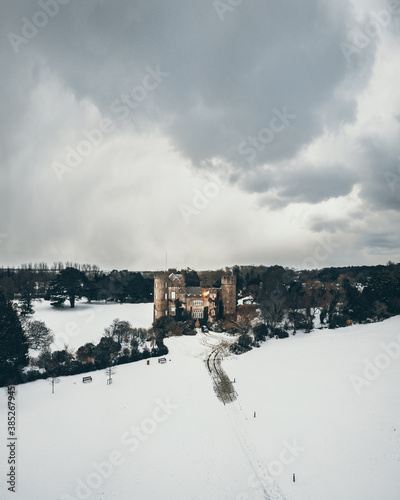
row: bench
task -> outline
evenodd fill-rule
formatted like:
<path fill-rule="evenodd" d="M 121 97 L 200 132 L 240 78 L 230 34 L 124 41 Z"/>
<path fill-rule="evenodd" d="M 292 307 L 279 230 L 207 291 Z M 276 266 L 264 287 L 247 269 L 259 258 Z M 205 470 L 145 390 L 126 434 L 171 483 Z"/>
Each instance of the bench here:
<path fill-rule="evenodd" d="M 86 376 L 84 377 L 83 378 L 83 383 L 88 383 L 92 382 L 92 377 L 90 376 Z"/>
<path fill-rule="evenodd" d="M 159 361 L 157 362 L 162 364 L 167 362 L 165 361 L 167 361 L 165 357 L 161 358 L 160 358 L 157 360 Z"/>

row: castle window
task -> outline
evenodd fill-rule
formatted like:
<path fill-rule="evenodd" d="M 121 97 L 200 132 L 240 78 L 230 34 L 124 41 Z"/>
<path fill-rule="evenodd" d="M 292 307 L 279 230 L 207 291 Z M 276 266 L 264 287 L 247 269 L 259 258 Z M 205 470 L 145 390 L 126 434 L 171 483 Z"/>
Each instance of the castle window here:
<path fill-rule="evenodd" d="M 171 315 L 175 315 L 176 313 L 176 308 L 175 307 L 171 307 Z"/>
<path fill-rule="evenodd" d="M 155 311 L 155 317 L 157 317 L 157 313 L 158 313 L 156 309 Z"/>
<path fill-rule="evenodd" d="M 202 307 L 203 305 L 203 301 L 201 300 L 194 300 L 192 303 L 193 307 Z"/>
<path fill-rule="evenodd" d="M 169 299 L 168 298 L 168 294 L 166 292 L 165 294 L 165 300 Z"/>
<path fill-rule="evenodd" d="M 203 318 L 203 311 L 201 310 L 194 310 L 192 314 L 192 317 L 195 318 Z"/>
<path fill-rule="evenodd" d="M 157 280 L 155 283 L 155 286 L 157 289 L 158 285 Z"/>
<path fill-rule="evenodd" d="M 165 288 L 167 288 L 167 282 L 165 282 Z"/>
<path fill-rule="evenodd" d="M 166 317 L 168 315 L 168 311 L 166 309 L 165 314 Z"/>
<path fill-rule="evenodd" d="M 173 291 L 171 293 L 171 299 L 175 299 L 176 297 L 176 293 L 177 292 Z"/>
<path fill-rule="evenodd" d="M 155 295 L 155 299 L 157 300 L 157 292 Z"/>

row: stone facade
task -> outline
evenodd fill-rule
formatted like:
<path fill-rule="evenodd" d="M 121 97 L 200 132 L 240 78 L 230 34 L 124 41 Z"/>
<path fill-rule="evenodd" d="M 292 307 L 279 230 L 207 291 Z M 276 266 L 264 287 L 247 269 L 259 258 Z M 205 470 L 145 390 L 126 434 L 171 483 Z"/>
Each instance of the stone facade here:
<path fill-rule="evenodd" d="M 166 272 L 157 272 L 154 276 L 154 312 L 153 317 L 154 321 L 162 317 L 168 316 L 180 318 L 183 311 L 189 314 L 192 318 L 212 322 L 229 314 L 234 314 L 236 311 L 236 277 L 232 275 L 223 275 L 221 279 L 221 288 L 189 287 L 186 286 L 184 273 L 173 271 Z"/>

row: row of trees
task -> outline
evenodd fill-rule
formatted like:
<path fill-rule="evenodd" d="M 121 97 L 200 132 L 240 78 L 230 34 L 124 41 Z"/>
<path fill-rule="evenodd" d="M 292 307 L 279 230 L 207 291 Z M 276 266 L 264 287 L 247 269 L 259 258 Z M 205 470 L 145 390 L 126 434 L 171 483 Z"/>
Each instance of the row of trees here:
<path fill-rule="evenodd" d="M 110 326 L 105 329 L 104 334 L 97 344 L 87 343 L 73 351 L 66 346 L 61 350 L 51 352 L 47 349 L 41 351 L 39 355 L 31 360 L 32 369 L 26 373 L 26 377 L 28 381 L 39 378 L 56 377 L 63 375 L 69 375 L 88 372 L 137 361 L 144 359 L 165 355 L 169 352 L 163 342 L 164 336 L 151 329 L 132 328 L 129 322 L 115 319 Z M 148 348 L 146 342 L 150 342 L 150 348 Z"/>
<path fill-rule="evenodd" d="M 55 263 L 50 269 L 44 262 L 39 265 L 24 265 L 17 269 L 0 269 L 0 287 L 6 291 L 7 296 L 11 298 L 16 297 L 20 299 L 22 303 L 21 313 L 28 315 L 32 313 L 31 305 L 33 298 L 43 298 L 50 299 L 54 297 L 55 303 L 71 299 L 70 306 L 74 307 L 75 299 L 82 295 L 90 301 L 95 300 L 106 300 L 124 302 L 152 302 L 153 279 L 145 276 L 139 272 L 119 271 L 103 272 L 97 266 L 66 263 Z"/>
<path fill-rule="evenodd" d="M 363 283 L 354 278 L 341 273 L 332 281 L 327 277 L 325 270 L 321 270 L 321 276 L 316 273 L 310 272 L 314 277 L 291 270 L 275 267 L 270 273 L 274 278 L 243 290 L 243 295 L 251 294 L 259 305 L 264 321 L 272 330 L 285 319 L 286 326 L 294 331 L 301 329 L 309 331 L 313 328 L 315 317 L 317 311 L 321 313 L 321 323 L 333 328 L 354 323 L 377 321 L 400 313 L 400 265 L 390 263 L 386 266 L 379 266 L 370 274 L 353 273 L 359 278 L 363 277 Z"/>
<path fill-rule="evenodd" d="M 290 329 L 294 334 L 300 329 L 309 332 L 314 326 L 316 315 L 319 314 L 321 324 L 331 328 L 347 326 L 352 324 L 379 321 L 400 313 L 400 266 L 389 262 L 387 266 L 375 266 L 370 274 L 371 268 L 353 269 L 349 275 L 322 270 L 320 275 L 314 271 L 303 273 L 276 266 L 265 271 L 269 278 L 264 282 L 257 277 L 258 284 L 252 283 L 242 290 L 242 295 L 252 295 L 255 303 L 238 307 L 237 317 L 225 322 L 224 328 L 229 332 L 239 334 L 238 340 L 231 348 L 232 352 L 239 354 L 256 346 L 268 336 L 287 337 Z"/>
<path fill-rule="evenodd" d="M 398 297 L 398 285 L 400 278 L 400 265 L 389 262 L 386 266 L 364 266 L 340 268 L 327 268 L 319 270 L 296 270 L 284 268 L 280 266 L 234 266 L 231 270 L 236 276 L 238 293 L 243 295 L 250 294 L 259 302 L 274 295 L 280 302 L 284 299 L 287 309 L 297 310 L 312 307 L 329 308 L 334 303 L 340 309 L 342 303 L 348 300 L 355 301 L 351 314 L 358 309 L 366 310 L 368 318 L 376 312 L 381 315 L 379 302 L 387 308 L 388 314 L 397 314 L 400 309 Z M 97 266 L 58 262 L 50 267 L 45 263 L 23 265 L 18 269 L 0 269 L 0 286 L 5 289 L 9 297 L 18 296 L 22 301 L 22 314 L 31 314 L 31 299 L 36 298 L 54 299 L 53 303 L 57 305 L 69 300 L 70 306 L 74 307 L 75 299 L 82 296 L 90 300 L 113 300 L 123 302 L 145 302 L 152 301 L 153 279 L 140 273 L 124 271 L 103 272 Z M 188 268 L 185 273 L 187 286 L 196 286 L 201 283 L 205 286 L 220 286 L 221 275 L 227 270 L 205 271 L 199 273 Z M 350 299 L 349 290 L 345 290 L 345 278 L 353 286 L 359 287 Z M 361 301 L 356 292 L 363 292 L 363 288 L 369 288 Z"/>
<path fill-rule="evenodd" d="M 264 320 L 272 331 L 282 320 L 286 320 L 286 327 L 295 331 L 301 329 L 309 331 L 313 328 L 316 313 L 320 311 L 322 323 L 332 328 L 358 322 L 364 322 L 381 320 L 392 315 L 400 314 L 400 265 L 389 261 L 386 265 L 370 266 L 356 266 L 307 270 L 298 270 L 275 266 L 235 266 L 230 269 L 198 272 L 198 276 L 204 286 L 219 286 L 222 273 L 232 271 L 237 280 L 237 290 L 240 297 L 251 296 L 260 306 Z"/>

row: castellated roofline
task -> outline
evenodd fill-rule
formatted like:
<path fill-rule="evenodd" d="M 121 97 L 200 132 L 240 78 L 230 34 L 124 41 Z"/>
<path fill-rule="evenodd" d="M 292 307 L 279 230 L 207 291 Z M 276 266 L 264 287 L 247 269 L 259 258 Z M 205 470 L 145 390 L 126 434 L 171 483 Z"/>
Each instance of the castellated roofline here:
<path fill-rule="evenodd" d="M 213 322 L 217 319 L 236 312 L 237 297 L 236 296 L 236 275 L 222 274 L 220 287 L 196 286 L 186 286 L 186 274 L 185 270 L 179 271 L 175 269 L 169 269 L 168 271 L 154 272 L 154 320 L 162 317 L 169 316 L 181 317 L 184 311 L 190 314 L 193 319 L 202 319 Z"/>

